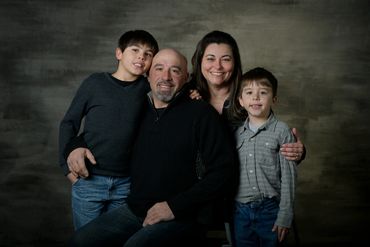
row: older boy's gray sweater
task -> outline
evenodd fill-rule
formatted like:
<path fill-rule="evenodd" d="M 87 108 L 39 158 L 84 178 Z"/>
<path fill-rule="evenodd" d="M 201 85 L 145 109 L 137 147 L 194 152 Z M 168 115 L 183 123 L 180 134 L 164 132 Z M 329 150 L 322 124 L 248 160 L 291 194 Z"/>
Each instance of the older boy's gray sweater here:
<path fill-rule="evenodd" d="M 83 81 L 74 98 L 69 108 L 60 124 L 59 141 L 59 164 L 64 169 L 64 174 L 68 174 L 69 172 L 64 153 L 67 143 L 77 136 L 84 116 L 85 120 L 82 135 L 84 141 L 95 157 L 97 164 L 92 166 L 87 160 L 88 171 L 93 174 L 113 176 L 129 176 L 129 169 L 128 162 L 132 145 L 142 108 L 146 100 L 146 94 L 150 90 L 148 80 L 144 77 L 140 77 L 135 81 L 123 84 L 113 79 L 109 73 L 95 73 Z"/>

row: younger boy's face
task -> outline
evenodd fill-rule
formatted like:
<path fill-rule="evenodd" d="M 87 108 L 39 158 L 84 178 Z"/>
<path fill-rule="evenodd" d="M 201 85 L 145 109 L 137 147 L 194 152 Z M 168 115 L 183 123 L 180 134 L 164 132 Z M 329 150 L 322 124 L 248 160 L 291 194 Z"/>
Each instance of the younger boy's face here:
<path fill-rule="evenodd" d="M 248 116 L 254 118 L 263 119 L 267 119 L 270 113 L 271 108 L 274 104 L 276 102 L 277 98 L 273 96 L 272 88 L 261 84 L 254 81 L 250 82 L 247 82 L 243 88 L 239 100 L 240 105 L 248 112 Z"/>
<path fill-rule="evenodd" d="M 116 57 L 119 62 L 119 68 L 125 75 L 134 79 L 141 75 L 145 74 L 149 69 L 151 65 L 154 54 L 152 48 L 144 44 L 134 44 L 136 45 L 131 45 L 125 48 L 126 49 L 122 52 L 120 48 L 116 48 Z"/>

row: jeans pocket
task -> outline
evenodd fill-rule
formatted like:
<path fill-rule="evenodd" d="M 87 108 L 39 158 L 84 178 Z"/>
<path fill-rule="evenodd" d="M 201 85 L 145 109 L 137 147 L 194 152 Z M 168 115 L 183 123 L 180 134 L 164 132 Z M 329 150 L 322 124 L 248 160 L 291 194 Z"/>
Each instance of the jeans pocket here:
<path fill-rule="evenodd" d="M 71 184 L 73 185 L 71 186 L 76 186 L 79 182 L 81 179 L 82 178 L 77 178 L 77 180 Z"/>

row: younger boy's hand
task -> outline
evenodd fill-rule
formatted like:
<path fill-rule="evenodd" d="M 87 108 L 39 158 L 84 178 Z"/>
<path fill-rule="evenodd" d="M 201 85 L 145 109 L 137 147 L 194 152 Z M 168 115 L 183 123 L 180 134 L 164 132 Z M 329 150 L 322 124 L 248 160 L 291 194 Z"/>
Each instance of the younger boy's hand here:
<path fill-rule="evenodd" d="M 89 159 L 89 160 L 92 164 L 96 164 L 95 158 L 94 157 L 90 150 L 86 148 L 75 148 L 69 155 L 67 159 L 67 163 L 70 171 L 76 177 L 80 177 L 85 178 L 89 176 L 89 174 L 85 164 L 85 158 Z"/>
<path fill-rule="evenodd" d="M 277 231 L 278 239 L 279 242 L 281 242 L 285 239 L 289 232 L 289 228 L 279 226 L 275 225 L 274 224 L 272 231 L 275 232 Z"/>

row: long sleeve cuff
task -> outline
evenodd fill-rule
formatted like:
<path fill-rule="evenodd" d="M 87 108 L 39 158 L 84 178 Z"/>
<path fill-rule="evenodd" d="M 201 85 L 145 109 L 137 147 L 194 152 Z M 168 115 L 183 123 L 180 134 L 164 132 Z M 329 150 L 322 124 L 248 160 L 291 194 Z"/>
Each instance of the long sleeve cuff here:
<path fill-rule="evenodd" d="M 69 155 L 74 149 L 79 148 L 87 148 L 87 145 L 82 135 L 80 135 L 70 140 L 66 146 L 64 152 L 64 157 L 66 161 Z"/>

